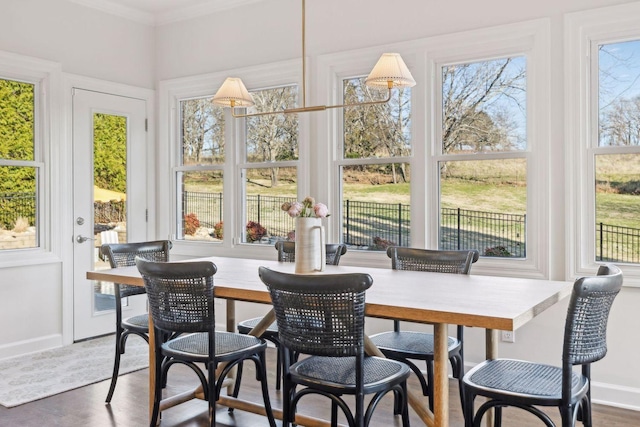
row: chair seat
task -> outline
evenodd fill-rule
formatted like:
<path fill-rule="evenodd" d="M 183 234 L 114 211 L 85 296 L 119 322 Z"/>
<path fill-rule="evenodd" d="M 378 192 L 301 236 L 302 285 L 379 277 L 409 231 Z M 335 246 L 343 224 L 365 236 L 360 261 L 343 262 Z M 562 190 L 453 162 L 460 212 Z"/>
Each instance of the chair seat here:
<path fill-rule="evenodd" d="M 489 397 L 497 397 L 504 396 L 504 391 L 510 394 L 510 400 L 517 399 L 533 405 L 550 406 L 557 406 L 561 400 L 562 390 L 562 368 L 548 365 L 510 359 L 497 359 L 482 362 L 466 374 L 463 379 L 464 384 L 475 388 L 477 393 Z M 582 397 L 588 391 L 588 379 L 573 371 L 572 378 L 572 396 Z M 497 391 L 495 395 L 491 393 L 493 389 Z"/>
<path fill-rule="evenodd" d="M 267 347 L 266 343 L 261 339 L 248 335 L 244 335 L 227 332 L 216 332 L 215 341 L 216 348 L 215 353 L 219 362 L 238 359 L 244 355 L 248 355 L 256 353 Z M 207 362 L 208 358 L 208 338 L 207 333 L 196 333 L 178 337 L 162 344 L 163 353 L 171 357 L 190 360 L 198 362 Z"/>
<path fill-rule="evenodd" d="M 141 315 L 133 316 L 123 320 L 122 323 L 123 328 L 133 330 L 139 332 L 148 333 L 148 314 L 143 314 Z"/>
<path fill-rule="evenodd" d="M 290 369 L 291 378 L 297 383 L 333 391 L 339 394 L 355 394 L 355 368 L 356 364 L 355 357 L 333 357 L 311 356 L 293 364 Z M 364 374 L 364 394 L 374 393 L 383 389 L 388 389 L 390 384 L 400 384 L 408 378 L 410 370 L 404 363 L 377 357 L 365 357 L 363 370 Z"/>
<path fill-rule="evenodd" d="M 248 334 L 262 319 L 262 317 L 257 317 L 255 318 L 249 319 L 239 322 L 237 326 L 238 331 L 242 334 Z M 262 336 L 264 337 L 271 336 L 277 338 L 278 332 L 277 322 L 275 320 L 265 331 Z"/>
<path fill-rule="evenodd" d="M 404 331 L 396 332 L 390 331 L 374 335 L 370 337 L 372 342 L 384 353 L 393 353 L 404 358 L 423 360 L 428 360 L 433 359 L 434 347 L 434 338 L 433 334 L 420 332 L 408 331 Z M 449 353 L 460 351 L 461 343 L 457 338 L 448 336 L 448 349 Z"/>

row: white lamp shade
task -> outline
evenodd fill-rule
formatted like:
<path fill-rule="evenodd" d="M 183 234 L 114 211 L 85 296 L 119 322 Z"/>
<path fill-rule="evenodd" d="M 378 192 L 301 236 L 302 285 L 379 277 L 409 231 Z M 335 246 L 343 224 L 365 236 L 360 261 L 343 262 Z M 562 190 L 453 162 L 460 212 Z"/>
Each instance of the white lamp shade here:
<path fill-rule="evenodd" d="M 384 53 L 380 58 L 367 78 L 364 83 L 368 86 L 383 88 L 388 88 L 388 82 L 392 82 L 392 87 L 413 87 L 416 83 L 401 56 L 397 53 Z"/>
<path fill-rule="evenodd" d="M 229 107 L 249 107 L 255 105 L 255 103 L 251 95 L 247 90 L 244 84 L 240 78 L 228 77 L 216 93 L 213 98 L 213 104 Z"/>

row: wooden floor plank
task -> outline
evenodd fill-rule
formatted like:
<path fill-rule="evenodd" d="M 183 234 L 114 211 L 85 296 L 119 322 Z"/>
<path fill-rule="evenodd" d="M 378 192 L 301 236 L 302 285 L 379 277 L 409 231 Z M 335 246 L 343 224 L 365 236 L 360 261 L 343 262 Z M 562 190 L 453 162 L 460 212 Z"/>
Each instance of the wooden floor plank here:
<path fill-rule="evenodd" d="M 111 406 L 103 403 L 109 387 L 109 380 L 9 409 L 0 406 L 0 427 L 39 427 L 43 425 L 67 427 L 140 427 L 148 425 L 147 399 L 148 373 L 147 369 L 120 377 Z M 192 401 L 164 411 L 161 426 L 170 427 L 202 427 L 208 424 L 206 403 L 202 401 Z M 640 426 L 640 412 L 625 410 L 594 404 L 594 426 L 617 427 Z M 222 427 L 257 427 L 267 425 L 265 418 L 237 410 L 230 414 L 224 406 L 217 409 L 217 426 Z M 178 393 L 192 387 L 198 381 L 188 368 L 177 366 L 170 371 L 168 393 Z M 542 423 L 528 413 L 514 409 L 505 409 L 503 426 L 539 427 Z M 391 398 L 386 398 L 378 408 L 371 427 L 392 427 L 401 425 L 399 418 L 392 415 Z M 247 364 L 240 397 L 247 400 L 261 402 L 261 395 L 251 368 L 251 364 Z M 463 427 L 463 423 L 456 381 L 450 381 L 450 427 Z M 314 417 L 325 418 L 329 412 L 327 403 L 319 397 L 307 398 L 300 411 Z M 270 349 L 268 355 L 269 365 L 269 384 L 275 384 L 275 352 Z M 281 393 L 272 388 L 271 396 L 274 407 L 280 407 Z M 422 426 L 416 415 L 412 413 L 411 426 Z M 419 387 L 417 381 L 411 381 L 410 387 L 418 393 Z M 551 410 L 550 414 L 557 421 L 556 411 Z"/>

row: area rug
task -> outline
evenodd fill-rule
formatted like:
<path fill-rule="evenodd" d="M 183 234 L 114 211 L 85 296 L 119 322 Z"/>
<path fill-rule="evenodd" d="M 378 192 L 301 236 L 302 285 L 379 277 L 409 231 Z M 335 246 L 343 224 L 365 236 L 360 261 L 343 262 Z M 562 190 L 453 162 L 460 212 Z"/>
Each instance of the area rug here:
<path fill-rule="evenodd" d="M 115 347 L 115 336 L 111 335 L 72 344 L 68 346 L 21 356 L 0 360 L 0 405 L 9 408 L 98 382 L 111 378 Z M 137 337 L 130 337 L 127 342 L 126 352 L 121 359 L 120 375 L 148 367 L 148 344 Z"/>

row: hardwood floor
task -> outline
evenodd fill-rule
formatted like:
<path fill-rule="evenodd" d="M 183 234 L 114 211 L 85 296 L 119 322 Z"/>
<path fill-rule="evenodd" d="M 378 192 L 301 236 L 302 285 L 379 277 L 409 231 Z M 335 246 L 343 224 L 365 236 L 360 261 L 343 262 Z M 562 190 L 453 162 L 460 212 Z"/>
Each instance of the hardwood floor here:
<path fill-rule="evenodd" d="M 110 382 L 105 381 L 10 409 L 0 406 L 0 427 L 38 427 L 42 426 L 79 427 L 142 427 L 148 425 L 147 399 L 148 369 L 121 376 L 111 405 L 106 405 L 104 401 Z M 202 401 L 191 401 L 163 412 L 161 427 L 200 427 L 208 425 L 206 403 Z M 640 412 L 618 409 L 594 404 L 594 427 L 619 427 L 640 426 Z M 217 409 L 217 427 L 259 427 L 267 425 L 265 418 L 238 410 L 230 414 L 224 406 Z M 170 372 L 168 393 L 175 393 L 191 388 L 197 381 L 191 370 L 176 365 Z M 503 426 L 538 427 L 544 424 L 524 411 L 513 409 L 505 409 Z M 376 410 L 372 427 L 392 427 L 401 425 L 399 418 L 392 416 L 391 398 L 386 398 Z M 249 364 L 246 368 L 240 398 L 261 403 L 261 396 Z M 325 419 L 329 412 L 325 400 L 318 397 L 309 397 L 300 410 L 301 413 Z M 451 411 L 450 416 L 450 427 L 463 427 L 463 422 L 458 397 L 457 382 L 452 380 L 450 390 Z M 280 393 L 272 389 L 271 397 L 274 407 L 280 407 Z M 269 383 L 275 385 L 275 367 L 271 365 Z M 413 413 L 411 420 L 412 426 L 423 426 Z M 275 359 L 274 350 L 269 350 L 268 358 L 271 364 Z M 410 387 L 418 391 L 418 383 L 412 381 Z M 551 410 L 552 417 L 557 421 L 556 411 Z"/>

